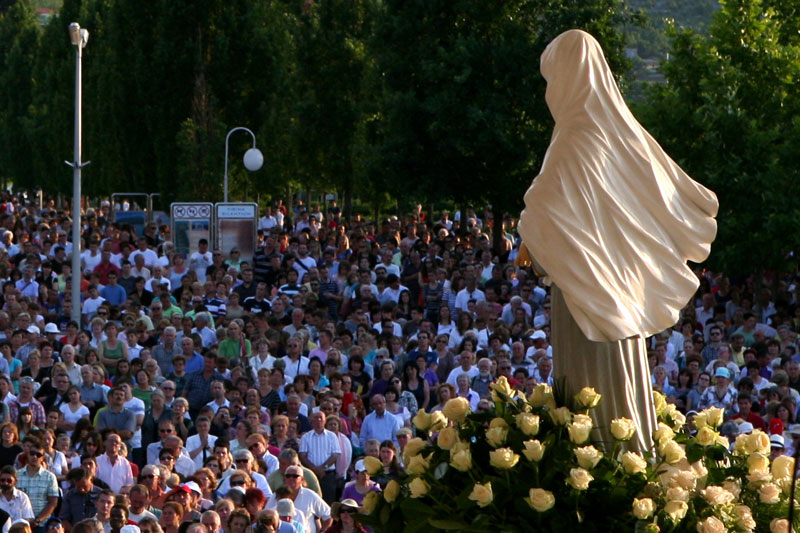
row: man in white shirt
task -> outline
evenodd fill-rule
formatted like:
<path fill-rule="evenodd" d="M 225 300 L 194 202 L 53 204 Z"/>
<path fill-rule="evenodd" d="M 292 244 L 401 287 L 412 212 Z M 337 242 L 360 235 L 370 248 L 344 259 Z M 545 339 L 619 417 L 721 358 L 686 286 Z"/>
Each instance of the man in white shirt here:
<path fill-rule="evenodd" d="M 204 238 L 199 240 L 198 245 L 198 251 L 191 254 L 189 262 L 189 268 L 195 272 L 199 281 L 204 284 L 206 280 L 206 269 L 213 264 L 213 258 L 212 253 L 208 251 L 208 240 Z"/>
<path fill-rule="evenodd" d="M 7 465 L 0 470 L 0 509 L 9 514 L 12 522 L 34 518 L 34 513 L 29 498 L 25 493 L 15 488 L 17 480 L 17 471 L 13 466 Z"/>
<path fill-rule="evenodd" d="M 312 414 L 310 418 L 312 430 L 305 433 L 300 440 L 299 456 L 303 465 L 314 471 L 320 481 L 323 497 L 327 501 L 336 501 L 336 473 L 335 466 L 341 450 L 337 437 L 330 431 L 325 429 L 326 414 L 321 411 Z"/>
<path fill-rule="evenodd" d="M 188 437 L 186 444 L 186 449 L 195 465 L 198 469 L 203 467 L 206 459 L 213 456 L 213 452 L 217 437 L 209 434 L 211 423 L 209 418 L 205 416 L 199 416 L 196 423 L 197 434 Z"/>
<path fill-rule="evenodd" d="M 307 244 L 303 243 L 298 245 L 297 254 L 293 267 L 298 273 L 298 284 L 302 285 L 305 274 L 312 268 L 316 268 L 317 264 L 315 259 L 308 255 L 308 249 Z"/>
<path fill-rule="evenodd" d="M 144 263 L 147 268 L 152 270 L 157 265 L 159 265 L 159 259 L 157 254 L 153 250 L 148 248 L 147 241 L 144 237 L 140 237 L 138 241 L 138 248 L 129 255 L 134 259 L 141 254 L 144 258 Z"/>
<path fill-rule="evenodd" d="M 215 381 L 211 383 L 210 390 L 212 397 L 212 401 L 207 404 L 206 405 L 212 409 L 215 415 L 220 407 L 230 407 L 230 403 L 225 396 L 225 388 L 222 381 Z"/>
<path fill-rule="evenodd" d="M 97 477 L 108 485 L 113 492 L 118 493 L 123 486 L 135 483 L 130 464 L 127 459 L 119 455 L 122 439 L 117 433 L 113 432 L 108 434 L 105 443 L 106 453 L 97 457 Z"/>
<path fill-rule="evenodd" d="M 474 356 L 472 352 L 466 350 L 461 353 L 459 360 L 460 366 L 453 369 L 448 376 L 446 382 L 457 388 L 457 378 L 462 374 L 468 374 L 470 381 L 481 373 L 478 368 L 472 364 Z"/>
<path fill-rule="evenodd" d="M 468 303 L 473 300 L 476 302 L 481 301 L 486 301 L 485 293 L 477 288 L 475 275 L 466 276 L 466 284 L 465 288 L 459 291 L 456 296 L 455 307 L 461 312 L 468 312 Z"/>

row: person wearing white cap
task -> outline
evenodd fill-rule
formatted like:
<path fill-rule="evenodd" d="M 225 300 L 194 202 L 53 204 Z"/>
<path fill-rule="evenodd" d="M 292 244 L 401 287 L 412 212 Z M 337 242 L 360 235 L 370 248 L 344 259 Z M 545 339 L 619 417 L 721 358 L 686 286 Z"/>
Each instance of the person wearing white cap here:
<path fill-rule="evenodd" d="M 778 434 L 774 434 L 770 436 L 771 451 L 770 456 L 770 461 L 772 461 L 785 453 L 785 444 L 784 437 Z"/>
<path fill-rule="evenodd" d="M 287 523 L 292 526 L 293 530 L 298 533 L 305 533 L 303 515 L 302 511 L 296 509 L 292 500 L 287 498 L 285 498 L 277 501 L 276 510 L 281 521 Z"/>
<path fill-rule="evenodd" d="M 736 403 L 737 395 L 736 391 L 730 387 L 731 376 L 729 370 L 725 367 L 718 367 L 714 374 L 714 386 L 707 388 L 704 392 L 700 399 L 700 403 L 698 407 L 701 410 L 711 407 L 716 407 L 724 409 L 729 412 Z"/>
<path fill-rule="evenodd" d="M 325 531 L 330 525 L 332 521 L 330 507 L 319 495 L 303 486 L 303 471 L 301 467 L 292 465 L 287 468 L 284 475 L 284 486 L 278 489 L 273 497 L 269 499 L 266 507 L 274 510 L 288 488 L 288 495 L 293 496 L 294 507 L 302 512 L 307 516 L 306 523 L 310 527 L 306 529 L 311 533 L 318 531 Z"/>

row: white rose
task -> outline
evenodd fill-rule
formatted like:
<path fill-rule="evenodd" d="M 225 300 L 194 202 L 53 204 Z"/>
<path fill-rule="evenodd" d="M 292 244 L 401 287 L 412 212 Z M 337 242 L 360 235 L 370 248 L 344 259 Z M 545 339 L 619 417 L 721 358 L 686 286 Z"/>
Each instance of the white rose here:
<path fill-rule="evenodd" d="M 733 513 L 736 521 L 736 525 L 741 529 L 749 532 L 754 530 L 756 526 L 756 523 L 752 516 L 750 508 L 745 505 L 735 505 Z"/>
<path fill-rule="evenodd" d="M 468 448 L 457 451 L 455 454 L 451 455 L 450 465 L 456 469 L 462 472 L 467 472 L 472 466 L 472 461 L 471 452 Z"/>
<path fill-rule="evenodd" d="M 681 445 L 672 440 L 666 440 L 659 447 L 659 452 L 660 454 L 668 464 L 673 464 L 685 458 L 685 451 Z"/>
<path fill-rule="evenodd" d="M 528 460 L 533 462 L 537 462 L 541 460 L 545 451 L 545 446 L 539 441 L 534 439 L 534 440 L 523 441 L 525 448 L 522 453 Z"/>
<path fill-rule="evenodd" d="M 562 407 L 554 409 L 548 411 L 553 422 L 558 425 L 566 425 L 571 419 L 572 415 L 567 407 Z"/>
<path fill-rule="evenodd" d="M 659 421 L 657 430 L 653 434 L 653 438 L 660 444 L 666 441 L 674 439 L 675 434 L 672 428 Z"/>
<path fill-rule="evenodd" d="M 724 436 L 721 435 L 717 437 L 716 441 L 716 445 L 721 446 L 726 449 L 726 450 L 730 448 L 730 442 L 728 438 Z"/>
<path fill-rule="evenodd" d="M 710 516 L 697 523 L 697 529 L 698 533 L 725 533 L 728 531 L 723 522 L 714 516 Z"/>
<path fill-rule="evenodd" d="M 440 409 L 431 413 L 431 424 L 429 428 L 428 428 L 431 433 L 439 431 L 446 427 L 448 423 L 447 417 L 445 415 Z"/>
<path fill-rule="evenodd" d="M 584 387 L 575 397 L 576 402 L 584 409 L 590 409 L 595 407 L 599 404 L 601 397 L 593 388 L 589 387 Z"/>
<path fill-rule="evenodd" d="M 538 384 L 534 389 L 529 399 L 529 403 L 534 407 L 541 407 L 552 402 L 553 398 L 553 393 L 551 387 L 546 384 Z"/>
<path fill-rule="evenodd" d="M 773 477 L 777 479 L 786 478 L 790 478 L 794 469 L 795 461 L 791 456 L 782 455 L 777 457 L 776 457 L 772 463 L 771 470 Z"/>
<path fill-rule="evenodd" d="M 577 460 L 579 466 L 585 469 L 590 470 L 595 467 L 604 455 L 592 445 L 578 448 L 574 450 Z"/>
<path fill-rule="evenodd" d="M 570 476 L 567 478 L 566 483 L 576 490 L 586 490 L 591 482 L 594 480 L 593 476 L 586 470 L 582 468 L 574 468 L 570 470 Z"/>
<path fill-rule="evenodd" d="M 769 471 L 769 458 L 761 453 L 755 452 L 750 455 L 747 459 L 747 463 L 749 472 L 752 473 L 758 471 Z"/>
<path fill-rule="evenodd" d="M 723 424 L 724 418 L 724 409 L 716 407 L 709 407 L 703 411 L 706 415 L 706 420 L 709 426 L 718 427 Z"/>
<path fill-rule="evenodd" d="M 618 418 L 611 421 L 610 428 L 611 433 L 614 438 L 621 441 L 626 441 L 632 438 L 636 430 L 633 420 L 626 418 Z"/>
<path fill-rule="evenodd" d="M 540 416 L 529 413 L 519 413 L 515 419 L 517 427 L 527 436 L 534 436 L 538 433 L 540 425 Z"/>
<path fill-rule="evenodd" d="M 458 430 L 453 427 L 446 427 L 440 431 L 437 437 L 436 442 L 439 448 L 446 450 L 450 450 L 459 440 Z"/>
<path fill-rule="evenodd" d="M 697 477 L 693 470 L 680 470 L 675 473 L 673 479 L 676 485 L 687 490 L 693 490 L 696 485 Z"/>
<path fill-rule="evenodd" d="M 666 397 L 661 393 L 657 391 L 653 391 L 653 396 L 654 404 L 657 414 L 659 415 L 663 414 L 666 407 Z"/>
<path fill-rule="evenodd" d="M 416 455 L 428 445 L 428 443 L 420 438 L 416 437 L 408 441 L 404 449 L 404 455 L 410 459 L 412 457 Z M 407 459 L 404 463 L 408 463 Z"/>
<path fill-rule="evenodd" d="M 707 417 L 707 413 L 702 412 L 695 415 L 693 419 L 693 424 L 696 430 L 698 431 L 704 427 L 708 426 Z"/>
<path fill-rule="evenodd" d="M 700 430 L 696 433 L 695 440 L 696 442 L 703 446 L 709 446 L 715 444 L 717 437 L 720 435 L 709 426 L 705 426 Z"/>
<path fill-rule="evenodd" d="M 513 398 L 515 394 L 515 392 L 508 382 L 507 377 L 502 376 L 490 385 L 492 400 L 495 404 L 507 401 L 500 393 L 504 394 L 506 397 Z"/>
<path fill-rule="evenodd" d="M 645 460 L 637 453 L 630 451 L 624 453 L 622 456 L 622 466 L 626 473 L 631 474 L 645 473 L 647 464 Z"/>
<path fill-rule="evenodd" d="M 667 489 L 665 493 L 666 499 L 672 501 L 681 501 L 688 502 L 689 498 L 689 492 L 683 488 L 678 486 L 674 486 Z"/>
<path fill-rule="evenodd" d="M 552 492 L 539 488 L 534 488 L 529 490 L 529 497 L 524 499 L 533 509 L 539 512 L 544 512 L 552 508 L 555 503 L 555 498 Z"/>
<path fill-rule="evenodd" d="M 426 495 L 429 491 L 430 487 L 425 481 L 418 477 L 412 480 L 409 484 L 410 493 L 412 498 L 420 498 Z"/>
<path fill-rule="evenodd" d="M 734 444 L 734 453 L 737 455 L 744 456 L 748 454 L 749 439 L 750 435 L 746 434 L 741 434 L 736 437 Z"/>
<path fill-rule="evenodd" d="M 486 433 L 486 439 L 489 444 L 493 447 L 497 448 L 501 446 L 505 443 L 508 433 L 508 429 L 500 427 L 495 427 L 487 430 Z"/>
<path fill-rule="evenodd" d="M 633 512 L 634 516 L 639 519 L 644 520 L 648 519 L 654 512 L 656 507 L 655 503 L 652 499 L 648 498 L 644 498 L 640 499 L 634 498 L 633 505 Z"/>
<path fill-rule="evenodd" d="M 761 503 L 770 504 L 774 504 L 780 502 L 781 489 L 775 484 L 770 482 L 762 485 L 759 489 L 759 499 Z"/>
<path fill-rule="evenodd" d="M 686 418 L 684 414 L 677 410 L 670 415 L 672 419 L 673 423 L 673 430 L 680 431 L 684 426 L 686 422 Z"/>
<path fill-rule="evenodd" d="M 685 516 L 688 510 L 688 504 L 683 501 L 668 501 L 663 510 L 673 523 L 677 523 L 681 521 Z"/>
<path fill-rule="evenodd" d="M 415 474 L 422 474 L 429 468 L 430 464 L 430 460 L 425 458 L 421 455 L 417 455 L 412 457 L 410 463 L 406 466 L 406 470 L 410 473 Z"/>
<path fill-rule="evenodd" d="M 420 409 L 414 417 L 412 421 L 417 429 L 421 431 L 426 431 L 431 425 L 431 414 L 421 409 Z"/>
<path fill-rule="evenodd" d="M 468 499 L 476 502 L 479 507 L 485 507 L 492 503 L 493 499 L 493 494 L 491 484 L 491 482 L 483 484 L 475 483 L 473 489 L 468 497 Z"/>
<path fill-rule="evenodd" d="M 740 484 L 737 480 L 733 479 L 728 479 L 723 482 L 722 486 L 729 492 L 733 495 L 735 500 L 738 500 L 741 492 L 741 488 Z"/>
<path fill-rule="evenodd" d="M 771 444 L 769 435 L 760 430 L 754 430 L 749 436 L 747 440 L 747 453 L 753 453 L 757 452 L 763 455 L 769 456 L 771 451 Z"/>
<path fill-rule="evenodd" d="M 722 487 L 718 486 L 710 486 L 700 492 L 701 494 L 710 505 L 721 505 L 733 502 L 735 499 L 734 495 Z"/>
<path fill-rule="evenodd" d="M 515 454 L 511 448 L 505 447 L 507 448 L 499 448 L 493 451 L 489 452 L 490 458 L 490 464 L 497 469 L 506 470 L 513 468 L 519 460 L 519 455 Z"/>
<path fill-rule="evenodd" d="M 395 480 L 390 480 L 383 492 L 384 498 L 387 502 L 391 503 L 394 502 L 400 493 L 400 484 Z"/>
<path fill-rule="evenodd" d="M 772 480 L 772 474 L 768 471 L 755 471 L 750 473 L 746 476 L 748 480 L 751 487 L 756 487 L 764 483 L 768 482 Z"/>
<path fill-rule="evenodd" d="M 585 415 L 578 414 L 573 417 L 573 421 L 567 427 L 569 436 L 572 442 L 576 444 L 582 444 L 588 440 L 592 427 L 592 422 L 591 418 Z"/>
<path fill-rule="evenodd" d="M 774 518 L 770 523 L 770 533 L 790 533 L 789 523 L 788 519 L 782 518 Z"/>
<path fill-rule="evenodd" d="M 461 397 L 453 398 L 447 401 L 442 410 L 446 417 L 458 423 L 462 422 L 470 411 L 470 405 L 468 399 Z"/>

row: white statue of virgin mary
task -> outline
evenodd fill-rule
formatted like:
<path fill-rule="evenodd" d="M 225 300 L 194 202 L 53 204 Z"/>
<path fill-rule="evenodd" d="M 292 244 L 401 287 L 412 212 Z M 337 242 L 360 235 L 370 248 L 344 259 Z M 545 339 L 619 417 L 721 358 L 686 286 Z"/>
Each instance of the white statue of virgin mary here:
<path fill-rule="evenodd" d="M 623 100 L 598 42 L 586 32 L 570 29 L 551 42 L 541 56 L 541 72 L 547 83 L 546 100 L 556 124 L 541 171 L 527 192 L 519 226 L 523 242 L 552 284 L 552 333 L 555 377 L 565 376 L 569 394 L 589 384 L 605 397 L 594 414 L 601 441 L 609 441 L 608 425 L 613 418 L 625 416 L 637 422 L 637 439 L 631 446 L 641 451 L 650 447 L 656 422 L 644 338 L 675 325 L 680 311 L 696 291 L 698 281 L 686 261 L 704 261 L 716 233 L 717 200 L 714 193 L 688 177 L 637 121 Z"/>

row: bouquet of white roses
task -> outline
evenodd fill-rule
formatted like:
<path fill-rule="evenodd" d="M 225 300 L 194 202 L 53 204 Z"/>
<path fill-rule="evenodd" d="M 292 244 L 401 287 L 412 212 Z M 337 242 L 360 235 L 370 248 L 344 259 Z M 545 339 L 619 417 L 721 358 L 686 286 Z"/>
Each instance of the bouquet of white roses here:
<path fill-rule="evenodd" d="M 539 384 L 528 399 L 501 377 L 492 387 L 493 412 L 472 414 L 465 398 L 450 399 L 441 412 L 419 412 L 413 421 L 417 428 L 431 437 L 411 439 L 403 454 L 407 477 L 390 482 L 383 493 L 370 493 L 364 501 L 362 521 L 382 532 L 446 530 L 469 531 L 519 531 L 527 529 L 554 531 L 567 527 L 577 531 L 688 531 L 706 533 L 729 531 L 788 531 L 788 497 L 794 460 L 784 456 L 769 463 L 770 437 L 759 431 L 738 437 L 731 453 L 728 441 L 717 432 L 723 420 L 722 410 L 711 408 L 694 417 L 695 436 L 684 433 L 685 417 L 655 392 L 659 421 L 652 452 L 643 456 L 626 450 L 622 444 L 634 435 L 633 421 L 622 418 L 611 421 L 610 431 L 616 442 L 606 454 L 589 442 L 593 422 L 588 414 L 602 399 L 588 386 L 572 399 L 573 408 L 557 404 L 552 388 Z"/>

